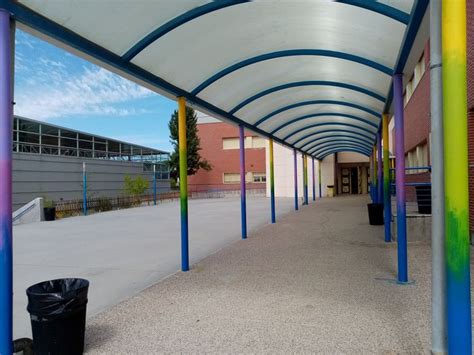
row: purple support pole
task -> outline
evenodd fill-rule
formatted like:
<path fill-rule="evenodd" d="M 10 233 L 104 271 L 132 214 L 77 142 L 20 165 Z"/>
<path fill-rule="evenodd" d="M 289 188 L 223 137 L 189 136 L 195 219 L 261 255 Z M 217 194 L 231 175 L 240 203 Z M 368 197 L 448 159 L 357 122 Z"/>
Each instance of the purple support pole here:
<path fill-rule="evenodd" d="M 12 54 L 11 49 L 10 14 L 0 9 L 0 122 L 0 354 L 12 354 L 12 296 L 13 292 L 12 287 L 12 118 L 13 113 L 12 106 L 12 75 L 11 60 Z"/>
<path fill-rule="evenodd" d="M 382 147 L 382 134 L 380 130 L 377 134 L 377 203 L 382 204 L 383 202 L 383 168 Z"/>
<path fill-rule="evenodd" d="M 316 194 L 315 177 L 315 161 L 313 156 L 312 159 L 312 189 L 313 201 L 317 200 L 316 199 Z"/>
<path fill-rule="evenodd" d="M 244 131 L 244 127 L 241 125 L 239 125 L 239 131 L 240 153 L 240 177 L 241 199 L 241 231 L 242 239 L 247 239 L 247 228 L 246 207 L 246 187 L 245 174 L 246 176 L 245 169 L 245 145 L 244 138 L 245 140 Z"/>
<path fill-rule="evenodd" d="M 397 212 L 397 237 L 398 259 L 398 283 L 408 283 L 407 249 L 406 230 L 406 208 L 405 185 L 405 163 L 404 140 L 404 114 L 403 91 L 403 74 L 395 74 L 393 77 L 393 91 L 395 114 L 395 129 L 396 177 L 396 190 Z"/>
<path fill-rule="evenodd" d="M 297 152 L 295 148 L 294 150 L 294 206 L 295 210 L 298 210 L 298 185 L 297 166 Z"/>

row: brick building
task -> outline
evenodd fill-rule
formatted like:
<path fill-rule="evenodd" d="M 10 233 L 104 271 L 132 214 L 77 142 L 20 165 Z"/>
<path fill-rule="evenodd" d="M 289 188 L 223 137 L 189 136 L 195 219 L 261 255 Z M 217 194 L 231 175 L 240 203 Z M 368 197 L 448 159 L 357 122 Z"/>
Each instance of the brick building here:
<path fill-rule="evenodd" d="M 202 157 L 209 161 L 212 167 L 211 171 L 200 170 L 194 175 L 188 178 L 189 192 L 218 191 L 240 191 L 240 181 L 239 132 L 238 127 L 220 121 L 205 115 L 199 113 L 198 118 L 198 135 L 200 139 L 202 149 L 200 153 Z M 266 180 L 265 159 L 265 139 L 249 132 L 245 132 L 246 174 L 247 190 L 264 193 Z"/>
<path fill-rule="evenodd" d="M 428 41 L 420 55 L 419 61 L 406 88 L 405 94 L 405 157 L 406 167 L 416 167 L 430 165 L 430 133 L 431 129 L 430 118 L 430 74 L 429 70 L 430 56 L 430 47 Z M 470 214 L 471 234 L 474 230 L 474 0 L 467 0 L 467 69 L 468 99 L 468 128 L 469 150 Z M 407 171 L 406 182 L 430 182 L 430 173 L 425 171 Z M 394 153 L 394 121 L 392 116 L 390 127 L 391 131 L 390 151 Z M 407 187 L 407 201 L 413 201 L 415 197 L 414 187 Z"/>

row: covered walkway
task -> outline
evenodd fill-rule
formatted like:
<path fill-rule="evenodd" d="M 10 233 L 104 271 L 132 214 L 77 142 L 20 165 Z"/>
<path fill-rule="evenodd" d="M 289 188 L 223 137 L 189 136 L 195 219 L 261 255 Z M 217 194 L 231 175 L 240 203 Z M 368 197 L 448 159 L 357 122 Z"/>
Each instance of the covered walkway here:
<path fill-rule="evenodd" d="M 409 244 L 410 279 L 415 279 L 415 284 L 403 287 L 386 280 L 397 280 L 396 244 L 383 242 L 383 226 L 369 226 L 367 217 L 366 195 L 322 200 L 279 218 L 278 224 L 268 225 L 250 234 L 248 241 L 239 241 L 198 263 L 187 273 L 178 273 L 141 293 L 137 296 L 97 316 L 89 322 L 86 340 L 88 353 L 113 353 L 196 352 L 239 353 L 254 352 L 277 353 L 310 352 L 337 353 L 387 353 L 396 352 L 427 353 L 430 348 L 430 271 L 431 255 L 429 241 Z"/>

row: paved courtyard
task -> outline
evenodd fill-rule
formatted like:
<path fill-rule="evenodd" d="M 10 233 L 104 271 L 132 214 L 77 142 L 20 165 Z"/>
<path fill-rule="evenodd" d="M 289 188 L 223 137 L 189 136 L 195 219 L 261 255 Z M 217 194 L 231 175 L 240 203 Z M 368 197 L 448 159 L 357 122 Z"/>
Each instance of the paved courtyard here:
<path fill-rule="evenodd" d="M 89 318 L 106 309 L 134 295 L 180 269 L 180 210 L 178 201 L 172 201 L 157 206 L 129 209 L 91 215 L 86 217 L 74 217 L 52 222 L 46 222 L 15 226 L 14 231 L 14 338 L 31 335 L 25 290 L 28 286 L 44 280 L 62 277 L 82 277 L 91 281 L 89 296 L 88 314 Z M 240 239 L 240 198 L 190 200 L 189 207 L 190 235 L 190 260 L 194 263 L 230 244 Z M 270 200 L 263 197 L 248 197 L 248 223 L 250 233 L 270 222 Z M 293 199 L 277 199 L 277 216 L 287 213 L 293 208 Z"/>
<path fill-rule="evenodd" d="M 430 353 L 430 248 L 428 240 L 409 243 L 409 275 L 414 284 L 402 286 L 392 282 L 396 277 L 396 243 L 383 243 L 383 226 L 368 226 L 365 195 L 322 200 L 280 218 L 276 225 L 268 225 L 251 233 L 248 240 L 235 242 L 194 265 L 190 272 L 184 273 L 179 272 L 91 319 L 88 324 L 86 336 L 87 353 L 95 354 L 155 353 L 159 352 L 172 353 L 302 353 Z M 224 222 L 216 217 L 214 224 L 223 228 Z"/>

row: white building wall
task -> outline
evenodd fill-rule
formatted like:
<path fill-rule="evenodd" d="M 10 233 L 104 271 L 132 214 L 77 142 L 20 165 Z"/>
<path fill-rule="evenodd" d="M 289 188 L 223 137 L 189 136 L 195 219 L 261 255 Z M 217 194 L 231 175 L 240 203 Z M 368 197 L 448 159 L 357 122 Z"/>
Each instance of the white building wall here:
<path fill-rule="evenodd" d="M 294 175 L 293 150 L 275 143 L 274 144 L 274 161 L 275 183 L 275 197 L 294 197 Z M 323 197 L 327 195 L 325 186 L 334 184 L 334 160 L 332 155 L 323 160 L 321 173 L 322 179 L 322 193 Z M 302 156 L 298 152 L 297 157 L 298 183 L 298 197 L 301 205 L 303 199 L 303 167 Z M 310 202 L 313 198 L 312 181 L 312 159 L 308 156 L 308 197 Z M 266 162 L 267 186 L 267 196 L 270 196 L 270 171 L 268 141 L 266 151 L 267 157 Z M 315 159 L 315 172 L 316 198 L 319 198 L 319 187 L 318 168 L 319 162 Z"/>
<path fill-rule="evenodd" d="M 274 161 L 275 183 L 275 197 L 294 197 L 294 179 L 293 150 L 275 143 L 274 144 Z M 323 160 L 321 164 L 321 178 L 322 196 L 327 197 L 327 185 L 335 185 L 334 174 L 335 170 L 334 163 L 334 155 L 330 155 Z M 368 162 L 369 158 L 357 153 L 347 152 L 338 153 L 338 163 L 357 163 Z M 297 156 L 298 182 L 298 196 L 300 204 L 303 202 L 303 179 L 302 158 L 299 152 Z M 266 156 L 267 192 L 267 196 L 270 196 L 270 165 L 268 141 L 267 142 Z M 308 197 L 310 202 L 312 199 L 312 165 L 311 158 L 308 158 Z M 319 161 L 315 160 L 315 174 L 316 198 L 319 198 L 319 186 L 318 169 Z"/>

